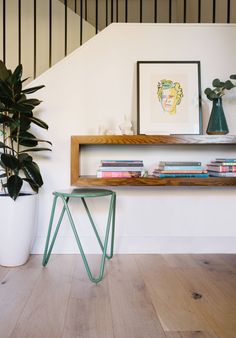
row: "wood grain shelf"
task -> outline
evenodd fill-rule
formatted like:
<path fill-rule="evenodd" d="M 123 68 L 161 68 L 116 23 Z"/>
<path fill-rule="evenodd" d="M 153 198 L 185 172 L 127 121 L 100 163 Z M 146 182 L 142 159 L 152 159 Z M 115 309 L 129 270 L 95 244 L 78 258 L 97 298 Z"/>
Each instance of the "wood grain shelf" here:
<path fill-rule="evenodd" d="M 148 135 L 103 135 L 101 136 L 71 136 L 71 185 L 76 186 L 236 186 L 236 178 L 215 177 L 203 178 L 188 178 L 184 177 L 178 178 L 157 178 L 152 176 L 139 178 L 98 178 L 95 176 L 80 176 L 80 153 L 82 145 L 165 145 L 236 145 L 236 136 L 232 135 L 214 135 L 210 136 L 206 135 L 160 135 L 156 136 Z"/>

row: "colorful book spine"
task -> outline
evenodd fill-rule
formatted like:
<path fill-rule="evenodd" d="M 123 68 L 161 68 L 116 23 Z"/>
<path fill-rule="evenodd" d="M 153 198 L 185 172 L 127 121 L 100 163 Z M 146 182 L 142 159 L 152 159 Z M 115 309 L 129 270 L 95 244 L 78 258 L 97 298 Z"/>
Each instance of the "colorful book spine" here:
<path fill-rule="evenodd" d="M 131 167 L 127 166 L 119 167 L 107 167 L 103 166 L 105 167 L 99 167 L 99 170 L 102 171 L 140 171 L 144 170 L 144 167 Z"/>
<path fill-rule="evenodd" d="M 207 171 L 205 170 L 158 170 L 156 171 L 157 173 L 160 172 L 158 173 L 169 174 L 187 174 L 185 173 L 194 174 L 203 173 L 207 173 Z M 154 171 L 155 173 L 155 169 Z"/>
<path fill-rule="evenodd" d="M 142 171 L 136 171 L 138 172 L 132 171 L 97 171 L 97 177 L 100 178 L 131 178 L 140 177 L 144 176 L 144 172 Z"/>
<path fill-rule="evenodd" d="M 228 166 L 224 165 L 222 166 L 223 165 L 217 166 L 211 165 L 207 165 L 207 169 L 211 171 L 220 172 L 236 172 L 236 166 Z"/>
<path fill-rule="evenodd" d="M 220 165 L 232 166 L 236 166 L 236 162 L 224 162 L 210 161 L 212 162 L 208 165 L 222 166 Z"/>
<path fill-rule="evenodd" d="M 209 177 L 209 174 L 207 173 L 189 174 L 191 173 L 183 174 L 165 174 L 159 173 L 161 174 L 155 175 L 153 176 L 157 176 L 161 178 L 170 178 L 185 177 Z"/>
<path fill-rule="evenodd" d="M 104 167 L 113 167 L 111 168 L 116 167 L 142 167 L 143 165 L 144 164 L 140 162 L 127 163 L 129 162 L 125 163 L 120 162 L 112 163 L 105 162 L 101 163 L 101 166 Z"/>
<path fill-rule="evenodd" d="M 228 162 L 226 163 L 231 162 L 232 162 L 236 163 L 236 158 L 216 158 L 216 160 L 214 161 L 219 162 Z"/>
<path fill-rule="evenodd" d="M 236 177 L 236 172 L 220 172 L 208 171 L 209 175 L 209 176 L 218 177 Z"/>
<path fill-rule="evenodd" d="M 162 161 L 161 160 L 160 165 L 165 166 L 201 166 L 201 162 L 195 161 Z"/>
<path fill-rule="evenodd" d="M 199 165 L 192 165 L 187 166 L 183 165 L 172 166 L 164 165 L 166 166 L 160 166 L 159 169 L 162 170 L 203 170 L 203 167 Z"/>

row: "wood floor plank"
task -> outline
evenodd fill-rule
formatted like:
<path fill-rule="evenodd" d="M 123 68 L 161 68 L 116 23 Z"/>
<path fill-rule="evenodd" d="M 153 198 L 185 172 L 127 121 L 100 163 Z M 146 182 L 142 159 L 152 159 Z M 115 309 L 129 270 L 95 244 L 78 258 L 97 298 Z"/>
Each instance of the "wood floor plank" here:
<path fill-rule="evenodd" d="M 234 254 L 221 254 L 220 257 L 225 263 L 231 266 L 231 268 L 236 270 L 236 255 Z"/>
<path fill-rule="evenodd" d="M 223 292 L 224 288 L 224 279 L 222 267 L 225 271 L 225 267 L 221 266 L 219 258 L 217 258 L 214 264 L 209 263 L 214 260 L 207 256 L 197 255 L 197 258 L 193 255 L 192 267 L 181 267 L 183 257 L 176 255 L 165 256 L 165 259 L 170 262 L 172 257 L 176 263 L 179 258 L 180 262 L 174 269 L 172 263 L 171 265 L 184 288 L 193 296 L 197 310 L 199 311 L 209 324 L 212 330 L 221 338 L 235 338 L 236 326 L 235 318 L 236 310 L 236 290 L 231 288 L 231 291 Z M 202 266 L 196 261 L 200 260 L 208 263 Z M 211 267 L 214 265 L 218 265 L 218 269 Z M 221 283 L 218 283 L 217 279 L 221 279 Z M 226 282 L 225 287 L 228 285 Z"/>
<path fill-rule="evenodd" d="M 4 285 L 4 281 L 6 276 L 11 269 L 9 268 L 4 267 L 0 266 L 0 283 L 3 283 Z"/>
<path fill-rule="evenodd" d="M 72 255 L 52 255 L 46 268 L 41 267 L 37 269 L 40 273 L 40 276 L 24 309 L 10 338 L 58 338 L 62 336 L 65 314 L 71 286 L 73 272 L 76 256 Z"/>
<path fill-rule="evenodd" d="M 169 338 L 221 338 L 217 336 L 213 333 L 211 333 L 204 331 L 186 331 L 178 332 L 168 331 L 170 332 L 166 332 L 166 337 Z"/>
<path fill-rule="evenodd" d="M 84 266 L 79 255 L 52 255 L 47 267 L 43 268 L 41 264 L 42 256 L 32 256 L 29 262 L 24 266 L 15 268 L 0 268 L 0 338 L 165 338 L 236 338 L 236 269 L 234 264 L 236 255 L 116 255 L 111 261 L 106 263 L 104 280 L 97 285 L 91 283 L 87 276 Z M 100 258 L 96 255 L 89 258 L 93 271 L 98 270 Z"/>
<path fill-rule="evenodd" d="M 38 256 L 33 256 L 27 264 L 19 267 L 6 269 L 2 269 L 2 275 L 0 287 L 0 337 L 9 337 L 15 326 L 19 317 L 23 310 L 25 305 L 29 298 L 37 280 L 39 278 L 40 272 L 38 268 L 40 261 Z"/>
<path fill-rule="evenodd" d="M 183 286 L 177 277 L 173 268 L 170 267 L 161 255 L 140 255 L 137 259 L 145 282 L 160 320 L 165 331 L 207 331 L 210 329 L 209 325 L 204 318 L 199 312 L 196 307 L 195 301 L 192 296 Z"/>
<path fill-rule="evenodd" d="M 89 280 L 83 263 L 81 257 L 77 255 L 76 264 L 76 268 L 74 271 L 71 290 L 67 310 L 66 318 L 64 328 L 63 338 L 113 338 L 113 333 L 111 309 L 108 288 L 107 268 L 105 271 L 105 276 L 103 280 L 96 285 Z M 88 255 L 89 263 L 92 271 L 96 271 L 100 263 L 100 258 L 96 255 Z"/>
<path fill-rule="evenodd" d="M 108 275 L 110 296 L 112 311 L 114 337 L 117 338 L 125 337 L 130 338 L 160 338 L 165 337 L 163 329 L 157 316 L 147 289 L 141 274 L 138 269 L 134 255 L 116 255 L 109 263 Z"/>

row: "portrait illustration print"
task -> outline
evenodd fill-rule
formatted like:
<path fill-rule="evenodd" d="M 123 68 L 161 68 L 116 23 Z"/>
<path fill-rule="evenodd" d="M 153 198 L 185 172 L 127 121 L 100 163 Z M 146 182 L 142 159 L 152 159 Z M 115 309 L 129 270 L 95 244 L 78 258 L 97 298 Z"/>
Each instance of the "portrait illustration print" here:
<path fill-rule="evenodd" d="M 199 134 L 201 130 L 200 87 L 200 61 L 188 62 L 158 62 L 138 61 L 138 133 L 143 134 L 155 135 L 162 134 Z"/>

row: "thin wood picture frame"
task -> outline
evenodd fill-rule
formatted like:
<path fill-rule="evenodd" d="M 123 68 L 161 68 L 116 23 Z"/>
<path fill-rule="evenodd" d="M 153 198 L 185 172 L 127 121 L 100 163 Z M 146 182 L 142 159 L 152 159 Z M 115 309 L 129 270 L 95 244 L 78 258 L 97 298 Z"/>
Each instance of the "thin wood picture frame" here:
<path fill-rule="evenodd" d="M 138 111 L 137 122 L 138 120 L 137 130 L 138 134 L 155 135 L 188 134 L 202 134 L 202 119 L 201 94 L 200 61 L 137 61 L 137 103 Z"/>

